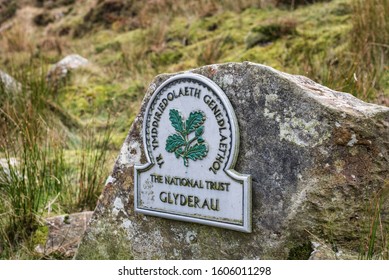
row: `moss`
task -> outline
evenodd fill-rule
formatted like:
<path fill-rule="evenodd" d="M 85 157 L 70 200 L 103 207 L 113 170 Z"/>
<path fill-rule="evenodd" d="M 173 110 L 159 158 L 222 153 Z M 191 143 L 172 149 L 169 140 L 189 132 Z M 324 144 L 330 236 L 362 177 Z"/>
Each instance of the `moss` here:
<path fill-rule="evenodd" d="M 223 36 L 219 37 L 217 37 L 214 39 L 207 41 L 202 44 L 199 45 L 200 50 L 198 55 L 197 58 L 197 63 L 199 66 L 204 65 L 213 64 L 217 62 L 225 53 L 227 49 L 229 49 L 233 42 L 232 38 L 228 36 L 225 37 Z"/>
<path fill-rule="evenodd" d="M 240 14 L 226 10 L 211 17 L 198 18 L 179 15 L 172 18 L 163 37 L 163 42 L 159 42 L 161 49 L 157 52 L 150 45 L 153 41 L 148 39 L 150 28 L 137 29 L 122 33 L 118 33 L 111 30 L 101 30 L 87 38 L 97 47 L 92 47 L 95 62 L 109 68 L 114 81 L 123 85 L 123 77 L 136 75 L 135 79 L 143 78 L 142 83 L 146 85 L 153 75 L 162 72 L 175 72 L 211 63 L 248 60 L 269 65 L 283 71 L 299 74 L 307 74 L 318 82 L 331 83 L 336 77 L 330 76 L 331 66 L 335 64 L 345 49 L 346 35 L 350 27 L 348 8 L 348 0 L 336 0 L 326 4 L 318 3 L 313 5 L 303 6 L 291 11 L 272 8 L 266 9 L 248 8 Z M 119 90 L 114 96 L 121 95 Z M 127 69 L 130 73 L 124 72 L 123 68 Z M 246 44 L 249 50 L 243 49 Z M 299 19 L 297 25 L 294 19 Z M 322 72 L 318 71 L 318 66 Z"/>
<path fill-rule="evenodd" d="M 209 39 L 212 36 L 217 36 L 221 34 L 224 30 L 225 24 L 230 21 L 230 19 L 236 16 L 236 14 L 229 12 L 225 12 L 217 16 L 210 18 L 203 18 L 196 21 L 189 26 L 187 34 L 190 44 Z"/>
<path fill-rule="evenodd" d="M 385 98 L 385 94 L 386 95 L 386 99 L 389 99 L 389 69 L 382 74 L 380 81 L 380 85 L 381 83 L 382 88 L 384 88 L 384 94 L 383 98 Z M 387 107 L 389 104 L 389 100 L 386 100 L 387 104 L 386 103 Z M 383 101 L 384 105 L 385 103 L 383 99 Z"/>
<path fill-rule="evenodd" d="M 70 217 L 67 213 L 64 217 L 64 221 L 63 219 L 64 224 L 70 224 Z"/>
<path fill-rule="evenodd" d="M 292 247 L 289 251 L 288 260 L 305 260 L 309 259 L 310 256 L 312 251 L 311 244 L 310 242 L 308 242 L 304 243 L 298 244 Z"/>
<path fill-rule="evenodd" d="M 157 68 L 161 66 L 164 66 L 177 63 L 182 57 L 183 56 L 181 52 L 176 50 L 170 49 L 168 49 L 160 54 L 154 53 L 151 56 L 151 61 L 153 65 L 153 67 Z"/>
<path fill-rule="evenodd" d="M 276 40 L 284 36 L 296 34 L 296 26 L 297 24 L 295 20 L 291 19 L 287 20 L 283 19 L 282 21 L 273 21 L 260 26 L 254 27 L 251 32 L 246 39 L 246 47 L 251 48 L 256 45 L 260 45 L 267 44 Z"/>
<path fill-rule="evenodd" d="M 138 42 L 143 40 L 145 35 L 145 31 L 141 29 L 135 29 L 137 30 L 133 30 L 113 35 L 116 41 L 120 42 L 122 44 L 130 43 L 134 42 Z"/>
<path fill-rule="evenodd" d="M 259 46 L 248 50 L 239 56 L 239 60 L 248 61 L 267 65 L 273 67 L 277 69 L 283 69 L 283 57 L 286 51 L 285 47 L 285 43 L 280 41 L 281 42 L 276 42 L 270 45 L 259 47 Z"/>
<path fill-rule="evenodd" d="M 177 17 L 173 19 L 171 24 L 168 29 L 166 37 L 168 42 L 169 42 L 169 45 L 174 42 L 179 42 L 177 43 L 184 45 L 182 46 L 186 46 L 192 43 L 189 39 L 188 33 L 188 29 L 190 25 L 187 19 L 183 17 Z"/>
<path fill-rule="evenodd" d="M 333 10 L 331 10 L 331 14 L 335 15 L 336 16 L 342 16 L 351 14 L 353 10 L 352 11 L 352 6 L 348 3 L 340 3 L 339 5 L 335 6 Z"/>
<path fill-rule="evenodd" d="M 97 114 L 105 114 L 111 110 L 114 110 L 113 106 L 113 97 L 122 91 L 117 86 L 108 84 L 86 84 L 83 86 L 72 86 L 68 87 L 66 92 L 62 93 L 62 104 L 74 115 L 81 118 L 90 117 Z"/>
<path fill-rule="evenodd" d="M 121 50 L 121 46 L 120 42 L 116 41 L 112 41 L 114 42 L 109 42 L 104 44 L 98 45 L 95 47 L 96 53 L 100 53 L 107 49 L 114 50 L 112 51 L 117 51 Z"/>
<path fill-rule="evenodd" d="M 49 229 L 48 226 L 39 226 L 32 236 L 32 242 L 34 246 L 34 247 L 38 245 L 43 245 L 43 247 L 46 243 L 48 238 Z"/>
<path fill-rule="evenodd" d="M 85 237 L 81 244 L 75 257 L 75 259 L 92 260 L 113 260 L 134 259 L 131 253 L 131 242 L 127 238 L 125 230 L 119 227 L 110 226 L 108 221 L 101 229 L 95 229 L 99 232 L 89 232 Z M 111 228 L 106 228 L 109 226 Z"/>

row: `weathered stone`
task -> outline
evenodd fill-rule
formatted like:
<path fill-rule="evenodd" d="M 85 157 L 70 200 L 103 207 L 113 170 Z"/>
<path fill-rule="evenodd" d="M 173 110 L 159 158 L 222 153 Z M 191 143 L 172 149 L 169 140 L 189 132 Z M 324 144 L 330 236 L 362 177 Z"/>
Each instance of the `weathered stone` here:
<path fill-rule="evenodd" d="M 48 82 L 56 87 L 60 81 L 64 79 L 67 75 L 70 70 L 73 70 L 87 65 L 89 62 L 88 60 L 84 58 L 77 54 L 73 54 L 67 56 L 51 67 L 48 73 L 46 78 Z"/>
<path fill-rule="evenodd" d="M 0 158 L 0 183 L 2 183 L 2 180 L 6 180 L 11 178 L 11 172 L 16 170 L 13 168 L 16 167 L 18 165 L 18 161 L 17 158 Z"/>
<path fill-rule="evenodd" d="M 323 242 L 319 242 L 313 241 L 312 244 L 312 250 L 313 250 L 310 255 L 309 260 L 350 260 L 354 259 L 359 258 L 358 254 L 355 252 L 345 251 L 341 248 L 338 247 L 334 248 L 330 245 Z"/>
<path fill-rule="evenodd" d="M 149 87 L 138 115 L 133 124 L 121 150 L 79 249 L 76 258 L 81 259 L 133 258 L 138 259 L 268 259 L 309 258 L 310 244 L 318 238 L 329 244 L 333 244 L 357 257 L 362 242 L 368 235 L 369 203 L 376 196 L 385 194 L 385 181 L 389 179 L 389 108 L 363 102 L 346 93 L 335 92 L 304 77 L 286 74 L 265 66 L 251 63 L 230 63 L 207 66 L 190 71 L 212 79 L 228 96 L 238 120 L 240 132 L 240 151 L 235 167 L 236 172 L 252 175 L 252 233 L 245 233 L 202 225 L 165 219 L 134 213 L 134 163 L 146 163 L 142 134 L 142 125 L 147 103 L 158 86 L 175 74 L 157 76 Z M 383 198 L 380 217 L 383 225 L 388 225 L 388 202 Z"/>
<path fill-rule="evenodd" d="M 0 87 L 3 87 L 6 92 L 16 92 L 21 90 L 21 84 L 18 82 L 12 77 L 6 73 L 0 70 Z"/>
<path fill-rule="evenodd" d="M 47 232 L 39 228 L 36 235 L 43 231 L 43 235 L 38 245 L 36 246 L 35 251 L 44 255 L 50 255 L 55 254 L 60 255 L 65 258 L 70 258 L 74 256 L 80 241 L 86 229 L 93 212 L 91 211 L 76 213 L 68 215 L 64 215 L 52 217 L 46 219 Z"/>

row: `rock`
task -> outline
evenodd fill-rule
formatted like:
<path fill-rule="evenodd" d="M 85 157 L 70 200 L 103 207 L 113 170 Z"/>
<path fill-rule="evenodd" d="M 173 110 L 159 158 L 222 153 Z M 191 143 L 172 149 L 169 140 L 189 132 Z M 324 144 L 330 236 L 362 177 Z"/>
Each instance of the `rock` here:
<path fill-rule="evenodd" d="M 310 255 L 309 260 L 336 260 L 337 258 L 337 254 L 330 246 L 326 244 L 322 244 L 317 242 L 312 242 L 312 248 L 313 250 Z"/>
<path fill-rule="evenodd" d="M 72 258 L 76 251 L 82 236 L 86 229 L 93 212 L 91 210 L 86 212 L 76 213 L 68 215 L 64 215 L 52 217 L 46 219 L 46 225 L 48 228 L 48 235 L 44 230 L 43 244 L 38 244 L 35 249 L 36 252 L 47 256 L 54 254 L 59 254 L 66 258 Z"/>
<path fill-rule="evenodd" d="M 312 250 L 313 250 L 310 255 L 309 260 L 350 260 L 359 258 L 359 255 L 354 252 L 349 252 L 345 251 L 340 248 L 336 247 L 337 248 L 332 248 L 332 246 L 323 242 L 312 242 Z"/>
<path fill-rule="evenodd" d="M 234 169 L 241 174 L 252 174 L 252 233 L 246 233 L 187 222 L 183 222 L 134 213 L 134 164 L 147 163 L 142 136 L 142 128 L 146 107 L 154 91 L 165 81 L 176 74 L 157 76 L 150 85 L 139 112 L 126 139 L 76 255 L 77 259 L 284 259 L 290 258 L 308 259 L 312 251 L 311 243 L 319 239 L 329 244 L 333 244 L 357 258 L 362 242 L 369 233 L 369 203 L 376 196 L 383 195 L 380 216 L 383 227 L 388 226 L 388 201 L 383 197 L 388 186 L 384 184 L 389 178 L 389 108 L 363 102 L 347 93 L 337 92 L 316 83 L 305 77 L 286 74 L 265 66 L 246 62 L 206 66 L 189 71 L 208 77 L 224 91 L 234 108 L 240 131 L 240 151 Z M 381 240 L 375 239 L 378 247 Z"/>
<path fill-rule="evenodd" d="M 86 59 L 77 54 L 73 54 L 67 56 L 51 67 L 48 73 L 46 78 L 49 84 L 54 85 L 52 86 L 57 87 L 59 82 L 61 82 L 67 75 L 70 70 L 72 70 L 88 65 L 89 61 Z"/>
<path fill-rule="evenodd" d="M 12 77 L 6 73 L 0 70 L 0 87 L 2 87 L 3 86 L 5 91 L 10 92 L 15 92 L 20 91 L 22 87 L 20 83 L 18 82 Z"/>
<path fill-rule="evenodd" d="M 13 172 L 17 171 L 12 167 L 16 167 L 18 165 L 18 161 L 17 158 L 8 158 L 10 159 L 4 158 L 0 158 L 0 182 L 1 184 L 2 180 L 7 180 L 11 178 L 11 170 L 12 170 Z M 10 167 L 11 169 L 10 171 Z"/>

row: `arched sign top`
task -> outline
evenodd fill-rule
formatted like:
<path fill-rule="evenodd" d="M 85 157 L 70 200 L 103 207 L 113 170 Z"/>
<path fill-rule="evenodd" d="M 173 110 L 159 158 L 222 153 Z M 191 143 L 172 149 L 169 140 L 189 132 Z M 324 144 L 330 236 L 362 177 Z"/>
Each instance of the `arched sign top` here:
<path fill-rule="evenodd" d="M 239 134 L 238 123 L 233 109 L 227 97 L 217 84 L 205 77 L 197 74 L 188 73 L 174 76 L 163 83 L 157 88 L 150 99 L 145 112 L 143 124 L 143 141 L 146 152 L 148 163 L 144 165 L 135 166 L 135 210 L 140 213 L 228 228 L 247 232 L 251 232 L 251 185 L 250 176 L 237 174 L 233 169 L 239 150 Z"/>

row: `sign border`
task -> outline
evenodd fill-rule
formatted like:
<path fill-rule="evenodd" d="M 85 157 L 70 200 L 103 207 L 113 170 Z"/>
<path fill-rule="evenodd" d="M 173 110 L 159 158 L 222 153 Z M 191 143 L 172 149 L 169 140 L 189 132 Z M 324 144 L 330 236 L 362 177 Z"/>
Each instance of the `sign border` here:
<path fill-rule="evenodd" d="M 187 222 L 193 222 L 202 224 L 212 226 L 230 229 L 249 233 L 252 232 L 252 184 L 251 175 L 241 174 L 233 170 L 239 153 L 239 142 L 240 137 L 238 123 L 234 110 L 226 95 L 218 85 L 207 77 L 189 72 L 183 74 L 179 74 L 169 78 L 160 85 L 154 92 L 149 100 L 144 114 L 142 132 L 144 150 L 147 158 L 147 163 L 142 165 L 135 164 L 134 169 L 134 211 L 138 213 Z M 243 209 L 243 225 L 232 224 L 227 222 L 214 221 L 203 218 L 190 217 L 185 215 L 162 212 L 155 210 L 144 209 L 139 206 L 139 190 L 138 185 L 140 173 L 147 170 L 156 164 L 151 159 L 147 145 L 147 141 L 146 137 L 147 131 L 147 126 L 146 122 L 151 106 L 161 90 L 167 85 L 179 79 L 191 79 L 200 81 L 211 89 L 221 100 L 231 118 L 232 141 L 231 153 L 223 171 L 232 179 L 242 183 L 243 200 L 242 205 Z"/>

